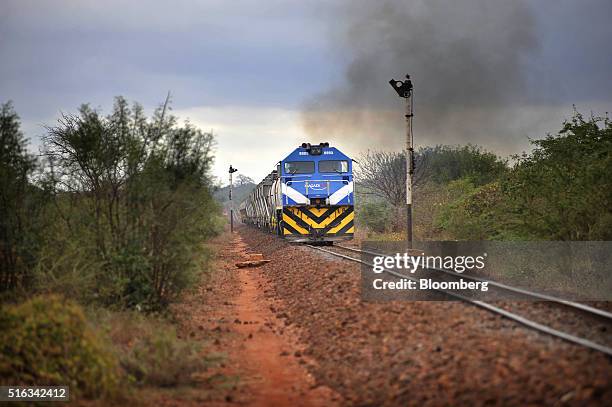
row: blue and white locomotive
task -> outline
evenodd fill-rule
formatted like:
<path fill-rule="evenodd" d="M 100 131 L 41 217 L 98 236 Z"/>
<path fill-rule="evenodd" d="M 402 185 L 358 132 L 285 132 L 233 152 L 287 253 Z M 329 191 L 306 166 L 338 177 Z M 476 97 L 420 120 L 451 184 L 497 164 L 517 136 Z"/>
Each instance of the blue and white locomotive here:
<path fill-rule="evenodd" d="M 287 239 L 298 242 L 329 242 L 352 239 L 354 232 L 354 193 L 352 169 L 352 160 L 327 142 L 314 145 L 305 142 L 277 164 L 277 168 L 266 177 L 240 206 L 240 213 L 243 222 L 275 233 Z"/>

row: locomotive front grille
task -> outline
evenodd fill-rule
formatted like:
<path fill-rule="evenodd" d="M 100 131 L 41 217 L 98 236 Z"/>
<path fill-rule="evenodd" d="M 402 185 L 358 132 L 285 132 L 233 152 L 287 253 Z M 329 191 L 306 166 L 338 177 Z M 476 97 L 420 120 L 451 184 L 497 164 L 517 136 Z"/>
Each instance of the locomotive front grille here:
<path fill-rule="evenodd" d="M 289 207 L 284 207 L 282 215 L 283 225 L 283 235 L 287 237 L 296 236 L 304 237 L 308 236 L 314 239 L 323 239 L 336 236 L 351 236 L 354 232 L 354 215 L 353 206 L 340 206 L 319 207 L 311 206 Z"/>

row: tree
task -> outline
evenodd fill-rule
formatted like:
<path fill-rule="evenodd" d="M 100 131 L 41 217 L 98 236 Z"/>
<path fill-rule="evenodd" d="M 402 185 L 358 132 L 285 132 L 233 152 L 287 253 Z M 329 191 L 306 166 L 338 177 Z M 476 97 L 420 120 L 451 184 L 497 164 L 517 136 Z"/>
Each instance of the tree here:
<path fill-rule="evenodd" d="M 579 113 L 575 111 L 574 118 L 564 123 L 563 128 L 555 135 L 548 134 L 544 139 L 532 141 L 534 149 L 531 153 L 515 157 L 517 161 L 510 176 L 502 186 L 510 205 L 511 215 L 516 217 L 516 229 L 529 238 L 557 240 L 610 240 L 612 236 L 612 147 L 612 124 L 608 118 L 592 117 L 587 120 Z"/>
<path fill-rule="evenodd" d="M 399 207 L 406 202 L 406 162 L 405 155 L 397 152 L 373 151 L 369 151 L 359 157 L 358 161 L 358 165 L 355 171 L 355 178 L 362 189 L 358 193 L 367 194 L 372 194 L 383 199 L 391 205 L 395 207 Z M 415 166 L 417 170 L 413 179 L 413 185 L 418 186 L 423 180 L 423 175 L 422 156 L 417 155 L 415 158 Z"/>
<path fill-rule="evenodd" d="M 473 240 L 610 240 L 612 235 L 612 124 L 608 118 L 591 117 L 587 120 L 577 111 L 573 118 L 563 124 L 563 128 L 555 135 L 548 134 L 544 139 L 532 141 L 534 148 L 531 153 L 513 157 L 516 161 L 512 168 L 500 179 L 478 187 L 470 176 L 451 183 L 453 199 L 441 210 L 437 219 L 437 225 L 449 233 L 451 238 Z"/>
<path fill-rule="evenodd" d="M 0 105 L 0 291 L 11 290 L 23 283 L 32 261 L 33 253 L 29 250 L 33 244 L 31 231 L 34 220 L 32 202 L 33 188 L 30 184 L 29 179 L 33 174 L 37 166 L 35 158 L 27 152 L 27 141 L 20 130 L 20 124 L 19 117 L 14 110 L 11 101 Z"/>
<path fill-rule="evenodd" d="M 236 178 L 236 182 L 237 186 L 247 185 L 249 184 L 253 184 L 255 183 L 253 179 L 245 175 L 241 174 L 239 174 Z"/>
<path fill-rule="evenodd" d="M 425 185 L 432 182 L 438 184 L 446 184 L 452 181 L 464 178 L 470 178 L 472 184 L 479 186 L 495 180 L 502 176 L 508 169 L 506 161 L 502 160 L 494 154 L 471 145 L 463 146 L 440 146 L 420 148 L 415 155 L 415 170 L 413 178 L 413 185 L 415 197 L 415 205 L 419 205 L 418 197 Z M 368 151 L 359 158 L 359 165 L 355 172 L 355 177 L 359 185 L 358 192 L 363 195 L 372 195 L 383 200 L 394 207 L 396 213 L 392 218 L 395 230 L 401 229 L 404 225 L 406 193 L 406 162 L 404 154 L 396 152 Z"/>
<path fill-rule="evenodd" d="M 458 146 L 438 145 L 434 147 L 426 147 L 419 150 L 417 154 L 421 157 L 424 164 L 423 172 L 428 179 L 440 184 L 445 184 L 463 178 L 469 178 L 474 185 L 479 186 L 492 182 L 499 179 L 508 171 L 507 161 L 500 158 L 495 154 L 484 150 L 480 147 L 469 144 L 464 146 Z"/>
<path fill-rule="evenodd" d="M 50 172 L 54 186 L 54 203 L 60 220 L 50 238 L 57 241 L 57 253 L 49 243 L 50 259 L 66 259 L 67 264 L 59 267 L 51 261 L 40 266 L 47 272 L 78 267 L 73 262 L 82 259 L 89 269 L 94 269 L 94 297 L 108 304 L 131 306 L 141 305 L 153 308 L 162 306 L 195 281 L 201 267 L 198 254 L 203 240 L 217 231 L 217 208 L 210 193 L 211 182 L 209 172 L 212 161 L 213 135 L 199 130 L 187 123 L 180 127 L 169 111 L 169 99 L 157 109 L 151 119 L 146 118 L 140 105 L 129 106 L 125 99 L 117 97 L 111 115 L 104 116 L 84 104 L 76 114 L 62 116 L 57 126 L 49 128 L 45 141 L 45 155 L 50 163 Z M 75 256 L 65 257 L 65 250 L 75 250 Z"/>
<path fill-rule="evenodd" d="M 502 160 L 494 154 L 472 145 L 460 146 L 445 146 L 439 145 L 434 147 L 425 147 L 418 150 L 415 155 L 415 172 L 413 178 L 413 185 L 416 190 L 426 182 L 431 181 L 443 184 L 466 177 L 470 178 L 475 185 L 483 185 L 500 178 L 508 169 L 506 161 Z M 397 152 L 369 151 L 360 157 L 358 167 L 355 173 L 356 181 L 369 193 L 376 195 L 394 206 L 402 205 L 405 201 L 406 187 L 406 162 L 404 154 Z"/>

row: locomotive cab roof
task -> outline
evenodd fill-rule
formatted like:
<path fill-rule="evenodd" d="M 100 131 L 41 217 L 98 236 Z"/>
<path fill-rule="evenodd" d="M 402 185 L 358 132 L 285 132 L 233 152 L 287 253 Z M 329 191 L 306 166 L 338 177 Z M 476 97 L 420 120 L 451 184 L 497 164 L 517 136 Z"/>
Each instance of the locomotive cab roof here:
<path fill-rule="evenodd" d="M 283 162 L 288 161 L 295 161 L 340 160 L 346 160 L 351 161 L 351 159 L 335 147 L 330 147 L 329 142 L 319 143 L 320 144 L 303 143 L 297 148 L 282 160 Z"/>

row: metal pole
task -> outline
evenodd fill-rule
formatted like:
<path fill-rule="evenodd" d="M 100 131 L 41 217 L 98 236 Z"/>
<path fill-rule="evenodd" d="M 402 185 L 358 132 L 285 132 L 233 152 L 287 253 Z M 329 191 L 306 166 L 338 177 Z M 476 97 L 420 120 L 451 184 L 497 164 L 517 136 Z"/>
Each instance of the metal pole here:
<path fill-rule="evenodd" d="M 413 115 L 412 106 L 412 91 L 405 97 L 406 103 L 406 116 L 405 114 L 407 128 L 406 131 L 406 149 L 405 153 L 406 157 L 406 196 L 407 218 L 407 225 L 406 238 L 410 245 L 413 239 L 412 210 L 412 191 L 414 168 L 414 153 L 412 135 L 412 119 Z"/>
<path fill-rule="evenodd" d="M 406 131 L 406 147 L 405 151 L 406 165 L 406 195 L 407 217 L 407 224 L 406 237 L 408 244 L 408 248 L 412 247 L 413 234 L 412 221 L 412 190 L 414 170 L 414 160 L 413 137 L 412 129 L 413 107 L 413 85 L 409 75 L 406 75 L 406 79 L 402 81 L 391 79 L 389 83 L 397 93 L 399 97 L 406 99 L 406 113 L 405 115 L 407 128 Z"/>
<path fill-rule="evenodd" d="M 233 173 L 232 168 L 230 165 L 229 180 L 229 184 L 230 182 L 229 189 L 229 195 L 230 215 L 230 232 L 233 233 L 233 202 L 232 198 L 233 178 Z"/>
<path fill-rule="evenodd" d="M 238 171 L 238 170 L 230 165 L 230 171 L 229 169 L 230 177 L 230 233 L 234 233 L 234 202 L 232 198 L 232 190 L 234 187 L 234 183 L 232 180 L 232 174 Z"/>

